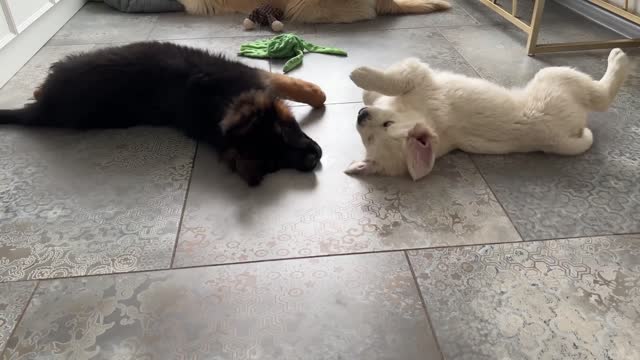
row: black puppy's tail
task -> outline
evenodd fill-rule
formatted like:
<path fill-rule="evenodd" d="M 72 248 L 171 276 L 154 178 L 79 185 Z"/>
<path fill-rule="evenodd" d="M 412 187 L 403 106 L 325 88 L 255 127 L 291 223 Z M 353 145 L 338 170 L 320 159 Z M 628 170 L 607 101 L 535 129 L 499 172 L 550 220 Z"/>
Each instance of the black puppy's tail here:
<path fill-rule="evenodd" d="M 12 109 L 10 110 L 0 109 L 0 124 L 6 124 L 29 125 L 35 125 L 37 122 L 38 111 L 34 104 L 30 104 L 18 109 Z"/>

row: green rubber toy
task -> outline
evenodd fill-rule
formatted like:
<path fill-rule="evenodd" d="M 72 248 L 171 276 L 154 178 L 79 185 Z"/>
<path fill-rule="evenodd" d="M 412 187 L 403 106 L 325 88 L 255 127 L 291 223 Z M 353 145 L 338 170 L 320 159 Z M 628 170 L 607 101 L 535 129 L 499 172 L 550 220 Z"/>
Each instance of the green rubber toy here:
<path fill-rule="evenodd" d="M 282 59 L 290 59 L 285 63 L 283 71 L 287 73 L 303 64 L 303 55 L 307 52 L 343 56 L 347 56 L 346 52 L 340 49 L 314 45 L 293 34 L 283 34 L 270 39 L 254 41 L 241 45 L 238 55 L 247 57 L 265 59 L 273 58 Z"/>

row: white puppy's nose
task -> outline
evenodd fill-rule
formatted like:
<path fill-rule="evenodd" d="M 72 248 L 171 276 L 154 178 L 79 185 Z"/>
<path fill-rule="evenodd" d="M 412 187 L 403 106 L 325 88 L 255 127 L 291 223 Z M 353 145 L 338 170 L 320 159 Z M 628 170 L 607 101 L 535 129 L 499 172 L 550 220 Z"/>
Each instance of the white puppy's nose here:
<path fill-rule="evenodd" d="M 358 112 L 357 121 L 358 125 L 363 125 L 366 121 L 369 116 L 368 108 L 364 107 L 365 108 L 361 108 Z"/>

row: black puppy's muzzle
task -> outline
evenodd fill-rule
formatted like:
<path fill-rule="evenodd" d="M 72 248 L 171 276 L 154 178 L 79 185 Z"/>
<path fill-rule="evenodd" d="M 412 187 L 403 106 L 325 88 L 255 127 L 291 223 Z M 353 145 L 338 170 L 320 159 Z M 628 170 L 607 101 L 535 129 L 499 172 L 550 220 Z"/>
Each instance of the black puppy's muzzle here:
<path fill-rule="evenodd" d="M 285 131 L 285 138 L 289 148 L 285 150 L 283 167 L 294 168 L 300 171 L 310 172 L 317 167 L 322 157 L 323 153 L 321 148 L 317 143 L 302 132 L 298 130 L 296 132 L 290 129 Z"/>
<path fill-rule="evenodd" d="M 298 165 L 297 169 L 301 171 L 311 171 L 317 167 L 321 159 L 322 155 L 322 150 L 318 144 L 313 141 L 314 140 L 309 139 L 306 148 L 305 154 L 302 158 L 300 163 Z"/>
<path fill-rule="evenodd" d="M 358 112 L 357 119 L 357 124 L 360 125 L 364 125 L 364 124 L 367 120 L 369 117 L 369 113 L 368 108 L 364 107 L 365 108 L 361 108 Z"/>

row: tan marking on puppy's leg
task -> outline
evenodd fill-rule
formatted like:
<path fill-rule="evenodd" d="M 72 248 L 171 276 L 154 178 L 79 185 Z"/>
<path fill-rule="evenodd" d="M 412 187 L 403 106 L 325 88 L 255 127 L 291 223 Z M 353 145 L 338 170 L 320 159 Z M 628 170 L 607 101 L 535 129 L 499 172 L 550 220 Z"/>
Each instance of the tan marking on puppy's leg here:
<path fill-rule="evenodd" d="M 255 95 L 254 103 L 256 108 L 261 109 L 267 109 L 270 105 L 271 107 L 271 100 L 272 98 L 264 91 L 256 91 L 254 97 Z"/>
<path fill-rule="evenodd" d="M 37 87 L 33 92 L 33 97 L 35 100 L 39 100 L 41 96 L 42 92 L 41 87 Z"/>
<path fill-rule="evenodd" d="M 316 108 L 322 107 L 326 99 L 325 93 L 316 85 L 303 80 L 280 74 L 270 73 L 265 72 L 264 75 L 267 83 L 280 97 L 291 100 L 308 104 Z"/>

